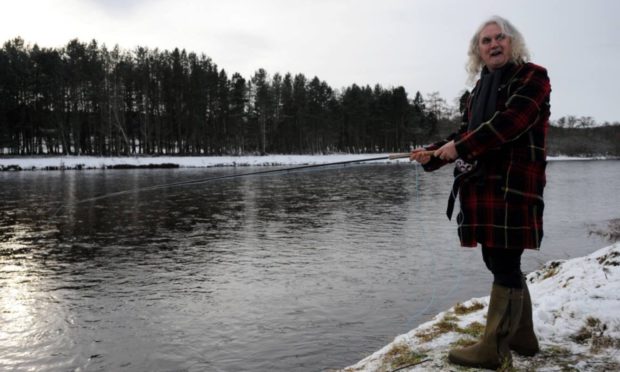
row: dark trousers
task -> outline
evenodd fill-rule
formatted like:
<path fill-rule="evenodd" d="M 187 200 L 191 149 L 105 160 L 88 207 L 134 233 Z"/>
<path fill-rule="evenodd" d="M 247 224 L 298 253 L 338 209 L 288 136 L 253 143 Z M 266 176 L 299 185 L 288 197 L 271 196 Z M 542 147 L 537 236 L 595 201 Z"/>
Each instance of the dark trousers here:
<path fill-rule="evenodd" d="M 520 249 L 491 248 L 483 246 L 482 249 L 482 253 L 483 259 L 487 267 L 492 273 L 494 277 L 494 283 L 509 288 L 523 288 L 521 266 L 521 256 L 524 250 Z"/>

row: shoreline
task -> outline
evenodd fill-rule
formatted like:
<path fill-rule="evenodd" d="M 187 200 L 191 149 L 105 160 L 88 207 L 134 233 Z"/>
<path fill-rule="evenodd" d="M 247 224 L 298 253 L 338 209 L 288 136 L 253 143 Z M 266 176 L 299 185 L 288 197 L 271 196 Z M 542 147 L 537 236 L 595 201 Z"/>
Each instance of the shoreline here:
<path fill-rule="evenodd" d="M 374 160 L 375 163 L 381 162 L 388 163 L 409 162 L 408 158 L 388 160 L 389 153 L 368 153 L 364 154 L 303 155 L 278 155 L 252 156 L 121 156 L 107 157 L 85 156 L 32 156 L 24 157 L 18 156 L 0 157 L 0 171 L 68 170 L 105 169 L 174 168 L 199 168 L 222 167 L 260 166 L 293 166 L 327 164 L 348 161 L 356 161 L 363 162 L 374 158 L 385 157 L 385 160 Z M 581 161 L 604 160 L 618 160 L 612 157 L 584 157 L 554 156 L 546 159 L 550 161 Z"/>
<path fill-rule="evenodd" d="M 566 260 L 553 260 L 546 263 L 539 269 L 526 275 L 532 298 L 534 326 L 542 350 L 533 357 L 523 357 L 513 352 L 513 367 L 506 370 L 568 370 L 591 371 L 620 370 L 620 316 L 617 311 L 620 307 L 620 240 L 585 256 Z M 489 296 L 471 299 L 439 313 L 431 319 L 408 332 L 398 336 L 390 343 L 355 364 L 337 371 L 344 372 L 431 371 L 465 369 L 450 363 L 447 359 L 449 349 L 474 343 L 484 330 L 485 318 L 488 308 Z"/>

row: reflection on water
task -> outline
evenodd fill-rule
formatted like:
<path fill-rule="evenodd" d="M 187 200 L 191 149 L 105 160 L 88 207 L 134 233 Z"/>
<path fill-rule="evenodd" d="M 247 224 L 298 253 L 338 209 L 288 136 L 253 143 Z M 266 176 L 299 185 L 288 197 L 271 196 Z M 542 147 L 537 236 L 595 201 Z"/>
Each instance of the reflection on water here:
<path fill-rule="evenodd" d="M 365 165 L 222 180 L 205 184 L 145 191 L 142 187 L 233 173 L 234 169 L 190 169 L 0 173 L 0 199 L 0 369 L 34 370 L 205 370 L 222 371 L 320 370 L 350 365 L 456 301 L 487 294 L 491 279 L 481 262 L 478 249 L 459 249 L 454 225 L 444 217 L 445 200 L 451 183 L 449 168 L 429 176 L 412 165 Z M 541 252 L 527 252 L 523 266 L 530 271 L 549 259 L 580 256 L 606 244 L 587 234 L 587 224 L 602 224 L 616 216 L 620 183 L 618 161 L 550 163 L 548 178 L 545 238 Z M 97 197 L 123 190 L 135 191 L 108 198 Z"/>

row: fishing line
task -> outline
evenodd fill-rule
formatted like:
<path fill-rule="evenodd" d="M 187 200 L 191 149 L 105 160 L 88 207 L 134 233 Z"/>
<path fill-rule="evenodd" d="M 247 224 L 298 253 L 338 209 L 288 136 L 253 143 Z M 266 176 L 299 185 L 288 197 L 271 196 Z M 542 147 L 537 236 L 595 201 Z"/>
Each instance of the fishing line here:
<path fill-rule="evenodd" d="M 407 330 L 411 330 L 413 324 L 418 318 L 429 310 L 434 303 L 435 299 L 436 292 L 436 288 L 437 287 L 433 286 L 431 294 L 431 299 L 424 308 L 418 311 L 406 321 L 405 327 Z M 419 166 L 416 162 L 415 167 L 415 196 L 416 206 L 420 206 L 419 190 L 420 186 L 419 181 Z M 431 272 L 436 274 L 436 260 L 432 259 L 432 267 Z M 422 236 L 425 236 L 423 224 L 420 224 L 421 228 Z"/>
<path fill-rule="evenodd" d="M 59 206 L 52 215 L 52 217 L 57 216 L 66 206 L 73 206 L 81 204 L 124 195 L 131 193 L 152 191 L 167 188 L 182 187 L 202 184 L 222 180 L 270 174 L 286 173 L 317 168 L 360 163 L 385 160 L 392 160 L 402 158 L 409 157 L 409 153 L 401 153 L 387 156 L 351 160 L 320 164 L 308 164 L 299 166 L 250 172 L 217 176 L 150 186 L 136 188 L 107 193 L 89 198 L 84 199 L 71 203 L 65 203 Z M 435 304 L 437 293 L 437 287 L 433 286 L 430 300 L 425 307 L 409 318 L 405 325 L 409 329 L 416 320 L 430 309 Z M 416 205 L 420 206 L 420 197 L 419 164 L 415 163 L 415 195 Z M 460 274 L 451 289 L 443 298 L 450 296 L 458 287 Z M 436 273 L 437 262 L 433 258 L 431 272 Z M 424 236 L 424 228 L 422 228 L 422 233 Z"/>
<path fill-rule="evenodd" d="M 400 153 L 387 156 L 351 160 L 320 164 L 308 164 L 299 166 L 251 172 L 224 175 L 163 184 L 136 188 L 107 193 L 89 198 L 84 199 L 71 203 L 65 203 L 60 205 L 51 216 L 57 216 L 66 206 L 72 206 L 137 192 L 145 192 L 161 189 L 197 185 L 222 180 L 270 174 L 284 173 L 317 168 L 360 163 L 385 160 L 392 160 L 402 158 L 409 157 L 409 153 Z M 433 286 L 430 300 L 425 307 L 409 318 L 406 324 L 407 329 L 410 329 L 413 323 L 433 306 L 436 300 L 437 291 L 437 287 Z M 420 199 L 419 164 L 415 163 L 415 195 L 416 205 L 420 206 Z M 459 286 L 459 280 L 462 275 L 462 270 L 459 270 L 459 276 L 455 277 L 455 282 L 450 290 L 443 298 L 449 297 Z M 433 258 L 432 263 L 432 272 L 436 273 L 437 262 Z M 424 236 L 424 230 L 422 227 L 422 233 Z M 454 268 L 454 262 L 452 262 L 452 268 Z M 429 155 L 433 153 L 429 151 Z"/>
<path fill-rule="evenodd" d="M 409 318 L 405 325 L 405 329 L 409 332 L 412 328 L 414 323 L 418 320 L 418 318 L 431 309 L 435 302 L 437 293 L 437 285 L 432 286 L 431 298 L 425 307 L 417 312 Z M 455 291 L 459 288 L 463 274 L 462 266 L 457 271 L 454 260 L 450 260 L 450 272 L 458 272 L 454 279 L 454 282 L 451 289 L 446 294 L 440 298 L 441 301 L 451 297 Z M 419 194 L 420 190 L 419 177 L 419 164 L 416 164 L 415 169 L 415 174 L 416 196 L 415 194 L 416 203 L 419 207 Z M 433 258 L 431 272 L 436 275 L 437 261 Z M 423 224 L 420 224 L 423 237 L 425 234 Z M 436 283 L 439 281 L 432 281 Z"/>
<path fill-rule="evenodd" d="M 211 177 L 163 184 L 136 188 L 114 192 L 104 194 L 85 199 L 79 200 L 73 203 L 66 203 L 59 206 L 51 216 L 57 216 L 61 210 L 67 206 L 73 206 L 89 202 L 97 201 L 103 199 L 119 196 L 131 193 L 156 190 L 160 189 L 196 185 L 221 180 L 269 174 L 282 173 L 324 167 L 360 163 L 373 161 L 388 160 L 392 160 L 402 158 L 409 157 L 409 153 L 398 153 L 385 156 L 370 158 L 350 160 L 321 164 L 308 164 L 299 166 L 251 172 L 225 175 Z"/>

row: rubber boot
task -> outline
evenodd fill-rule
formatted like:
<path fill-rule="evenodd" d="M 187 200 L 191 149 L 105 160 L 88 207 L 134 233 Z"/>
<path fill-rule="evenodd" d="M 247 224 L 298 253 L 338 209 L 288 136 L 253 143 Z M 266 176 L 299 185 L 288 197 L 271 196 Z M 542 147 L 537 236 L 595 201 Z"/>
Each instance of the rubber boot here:
<path fill-rule="evenodd" d="M 511 363 L 512 360 L 508 343 L 510 339 L 514 334 L 518 326 L 521 315 L 523 298 L 523 290 L 504 287 L 493 283 L 488 310 L 487 318 L 487 322 L 484 333 L 480 341 L 473 345 L 463 348 L 450 350 L 448 358 L 450 362 L 464 366 L 480 368 L 495 369 L 499 368 L 503 363 Z"/>
<path fill-rule="evenodd" d="M 532 305 L 530 295 L 525 278 L 523 278 L 523 306 L 522 313 L 518 328 L 509 343 L 510 350 L 513 350 L 519 354 L 525 356 L 533 356 L 540 351 L 539 344 L 533 327 L 532 312 Z"/>

